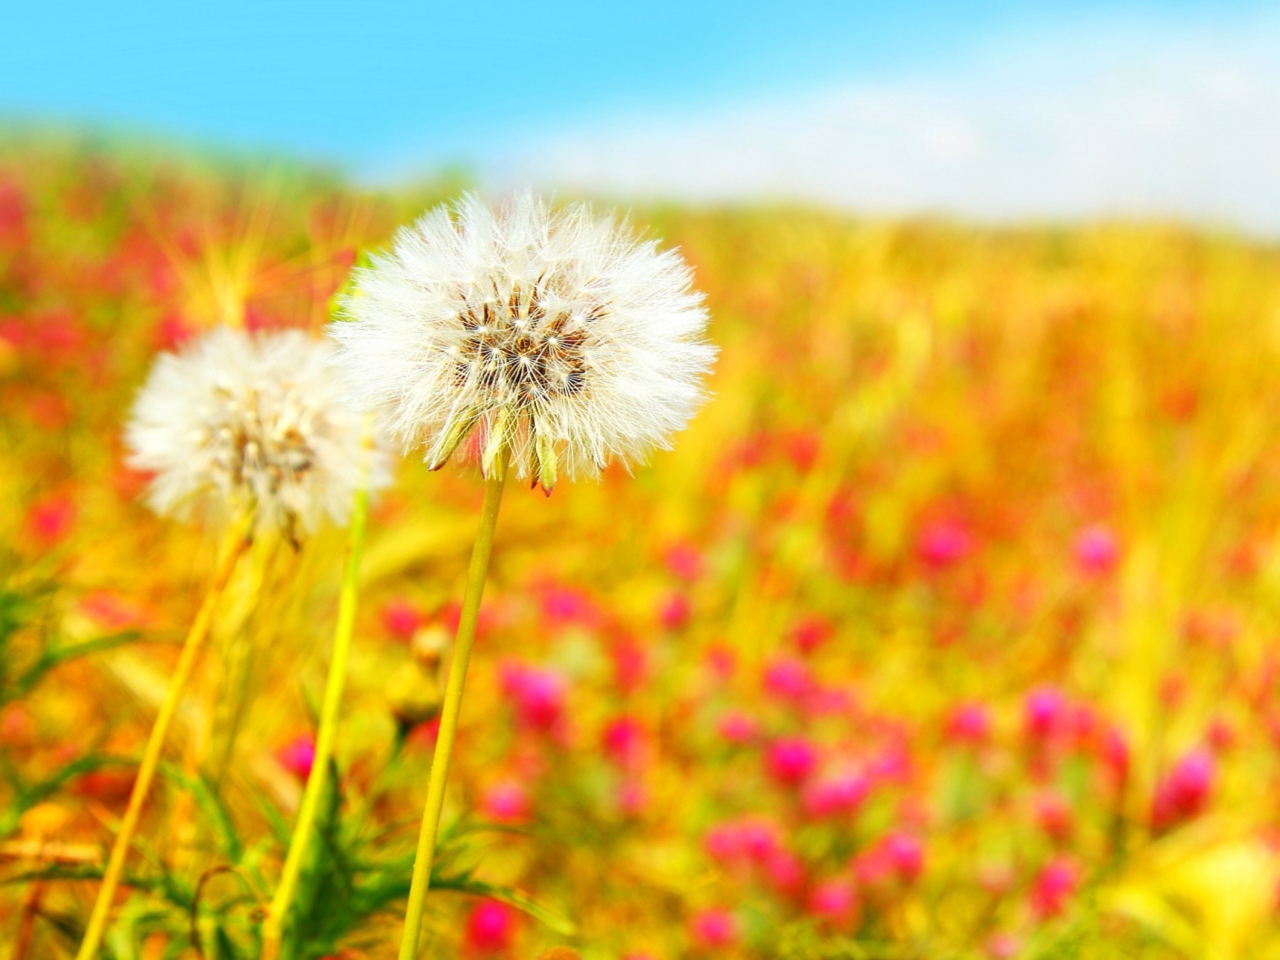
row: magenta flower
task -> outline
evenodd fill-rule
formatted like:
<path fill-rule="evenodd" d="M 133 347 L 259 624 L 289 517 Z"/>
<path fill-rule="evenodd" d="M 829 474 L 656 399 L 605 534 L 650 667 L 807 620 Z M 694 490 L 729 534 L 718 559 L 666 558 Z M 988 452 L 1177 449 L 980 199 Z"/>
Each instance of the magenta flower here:
<path fill-rule="evenodd" d="M 496 953 L 509 949 L 514 940 L 516 923 L 515 910 L 498 900 L 486 899 L 476 904 L 469 913 L 466 924 L 465 941 L 466 946 L 471 952 L 488 953 Z"/>
<path fill-rule="evenodd" d="M 1028 693 L 1024 706 L 1025 725 L 1029 737 L 1034 740 L 1045 740 L 1059 731 L 1066 717 L 1068 702 L 1065 696 L 1056 687 L 1042 686 Z"/>
<path fill-rule="evenodd" d="M 531 813 L 532 804 L 527 792 L 521 783 L 515 780 L 507 779 L 495 783 L 486 790 L 481 801 L 481 809 L 488 818 L 496 822 L 505 823 L 521 822 L 528 819 Z"/>
<path fill-rule="evenodd" d="M 1062 842 L 1069 838 L 1074 828 L 1074 812 L 1065 797 L 1056 792 L 1046 792 L 1037 798 L 1035 806 L 1035 816 L 1040 828 L 1052 839 Z"/>
<path fill-rule="evenodd" d="M 759 733 L 759 725 L 756 719 L 749 714 L 742 711 L 732 710 L 723 715 L 718 722 L 717 728 L 720 736 L 732 744 L 741 745 L 749 743 L 755 740 Z"/>
<path fill-rule="evenodd" d="M 1065 856 L 1059 856 L 1046 865 L 1034 880 L 1030 895 L 1030 900 L 1033 912 L 1042 919 L 1059 916 L 1065 911 L 1070 899 L 1076 891 L 1079 884 L 1079 870 L 1074 861 Z"/>
<path fill-rule="evenodd" d="M 691 935 L 696 945 L 703 947 L 720 947 L 731 946 L 737 941 L 738 933 L 736 918 L 729 911 L 722 909 L 709 909 L 695 915 L 691 923 Z"/>
<path fill-rule="evenodd" d="M 858 903 L 857 890 L 851 879 L 846 877 L 824 879 L 815 886 L 808 897 L 807 909 L 810 914 L 826 921 L 838 929 L 848 929 L 853 925 L 858 913 Z"/>
<path fill-rule="evenodd" d="M 974 702 L 962 703 L 955 708 L 948 719 L 946 728 L 948 737 L 955 742 L 977 746 L 984 743 L 989 739 L 991 724 L 990 713 L 984 705 Z"/>
<path fill-rule="evenodd" d="M 907 884 L 915 881 L 924 870 L 924 849 L 918 838 L 905 832 L 894 832 L 887 835 L 856 859 L 855 864 L 859 879 L 865 884 L 876 885 L 892 878 Z"/>
<path fill-rule="evenodd" d="M 791 632 L 792 639 L 802 653 L 807 654 L 811 653 L 826 643 L 834 633 L 834 628 L 828 620 L 817 616 L 808 616 L 796 623 Z"/>
<path fill-rule="evenodd" d="M 767 858 L 763 866 L 765 874 L 775 890 L 785 896 L 794 896 L 803 889 L 806 879 L 805 864 L 791 851 L 784 849 L 778 849 Z"/>
<path fill-rule="evenodd" d="M 426 617 L 412 602 L 405 598 L 395 598 L 384 604 L 380 612 L 381 621 L 386 632 L 396 639 L 409 641 L 425 622 Z"/>
<path fill-rule="evenodd" d="M 860 773 L 850 772 L 834 777 L 812 781 L 805 786 L 802 796 L 802 804 L 806 815 L 817 819 L 851 815 L 859 809 L 871 790 L 871 781 Z"/>
<path fill-rule="evenodd" d="M 661 605 L 658 612 L 659 621 L 666 630 L 678 630 L 687 625 L 691 618 L 692 608 L 690 601 L 684 594 L 676 593 L 669 596 Z"/>
<path fill-rule="evenodd" d="M 791 703 L 796 703 L 802 700 L 813 691 L 816 685 L 809 667 L 802 661 L 796 659 L 781 657 L 768 662 L 764 672 L 763 683 L 766 692 L 772 697 Z"/>
<path fill-rule="evenodd" d="M 918 551 L 921 558 L 928 566 L 938 570 L 953 566 L 968 556 L 972 549 L 972 538 L 966 527 L 954 520 L 938 520 L 929 524 L 922 530 L 918 543 Z"/>
<path fill-rule="evenodd" d="M 613 721 L 605 728 L 602 740 L 606 756 L 619 767 L 632 768 L 642 764 L 646 747 L 644 727 L 636 718 L 623 716 Z"/>
<path fill-rule="evenodd" d="M 1119 558 L 1119 545 L 1115 534 L 1107 527 L 1100 525 L 1093 525 L 1080 532 L 1075 540 L 1074 551 L 1076 562 L 1082 571 L 1091 575 L 1099 576 L 1112 572 Z"/>
<path fill-rule="evenodd" d="M 1197 749 L 1184 756 L 1156 786 L 1152 810 L 1152 825 L 1160 831 L 1197 816 L 1208 805 L 1215 777 L 1215 765 L 1213 757 L 1207 750 Z"/>
<path fill-rule="evenodd" d="M 276 757 L 281 766 L 300 780 L 306 781 L 310 775 L 316 755 L 315 740 L 310 733 L 299 736 L 276 751 Z"/>
<path fill-rule="evenodd" d="M 806 780 L 814 771 L 818 762 L 818 750 L 808 741 L 799 737 L 785 737 L 774 741 L 769 747 L 766 757 L 766 764 L 769 775 L 777 782 L 785 786 L 796 786 Z"/>
<path fill-rule="evenodd" d="M 541 602 L 542 612 L 547 621 L 554 626 L 563 626 L 576 623 L 590 625 L 596 621 L 597 613 L 594 604 L 586 592 L 572 587 L 552 585 L 543 588 L 541 592 Z"/>
<path fill-rule="evenodd" d="M 557 673 L 520 664 L 506 664 L 502 671 L 502 685 L 504 692 L 513 698 L 517 715 L 522 726 L 542 732 L 550 732 L 558 726 L 563 716 L 567 684 L 563 677 Z"/>
<path fill-rule="evenodd" d="M 77 510 L 74 502 L 69 498 L 55 496 L 42 500 L 30 508 L 26 520 L 26 527 L 32 537 L 42 546 L 47 548 L 64 539 L 70 532 L 76 518 Z"/>
<path fill-rule="evenodd" d="M 624 635 L 613 644 L 611 651 L 615 684 L 623 693 L 633 693 L 642 687 L 648 675 L 648 659 L 645 649 L 633 638 Z"/>
<path fill-rule="evenodd" d="M 702 553 L 689 543 L 678 543 L 667 550 L 665 558 L 667 569 L 673 574 L 683 580 L 690 582 L 700 579 L 704 571 L 705 565 Z"/>

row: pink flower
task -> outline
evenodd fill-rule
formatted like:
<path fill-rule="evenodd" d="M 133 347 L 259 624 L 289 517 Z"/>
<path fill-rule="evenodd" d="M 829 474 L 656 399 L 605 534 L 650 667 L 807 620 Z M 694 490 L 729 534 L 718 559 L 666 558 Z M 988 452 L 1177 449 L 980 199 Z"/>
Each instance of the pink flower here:
<path fill-rule="evenodd" d="M 1192 818 L 1202 812 L 1209 801 L 1215 776 L 1215 765 L 1212 755 L 1205 749 L 1194 750 L 1183 757 L 1156 787 L 1152 811 L 1152 824 L 1157 829 L 1165 829 Z"/>
<path fill-rule="evenodd" d="M 476 904 L 469 913 L 466 925 L 465 941 L 468 948 L 473 952 L 495 953 L 509 949 L 513 942 L 515 934 L 516 917 L 513 909 L 499 900 L 485 899 Z"/>
<path fill-rule="evenodd" d="M 277 750 L 276 757 L 281 766 L 299 779 L 304 781 L 309 778 L 314 762 L 316 753 L 314 737 L 310 734 L 303 734 Z"/>
<path fill-rule="evenodd" d="M 889 746 L 867 764 L 867 774 L 874 780 L 903 783 L 910 779 L 912 771 L 912 757 L 906 745 L 900 743 Z"/>
<path fill-rule="evenodd" d="M 819 616 L 808 616 L 796 623 L 791 632 L 792 639 L 802 653 L 807 654 L 811 653 L 826 643 L 834 633 L 834 629 L 829 621 Z"/>
<path fill-rule="evenodd" d="M 988 741 L 990 733 L 991 723 L 989 711 L 984 705 L 974 702 L 958 705 L 951 714 L 947 722 L 947 733 L 949 738 L 955 742 L 977 746 Z"/>
<path fill-rule="evenodd" d="M 692 609 L 690 601 L 684 594 L 677 593 L 669 596 L 662 604 L 659 609 L 659 620 L 663 627 L 669 630 L 677 630 L 686 626 L 691 618 Z"/>
<path fill-rule="evenodd" d="M 1036 819 L 1041 829 L 1050 837 L 1059 842 L 1065 841 L 1071 834 L 1074 824 L 1074 815 L 1070 804 L 1060 793 L 1048 792 L 1038 797 L 1035 808 Z"/>
<path fill-rule="evenodd" d="M 1025 726 L 1029 737 L 1035 740 L 1044 740 L 1058 732 L 1064 722 L 1068 705 L 1066 697 L 1056 688 L 1047 686 L 1037 688 L 1028 694 L 1024 707 Z"/>
<path fill-rule="evenodd" d="M 703 845 L 708 855 L 723 865 L 748 861 L 764 863 L 783 848 L 777 825 L 764 818 L 746 818 L 738 820 L 722 822 L 711 827 L 704 836 Z"/>
<path fill-rule="evenodd" d="M 744 845 L 742 841 L 741 831 L 736 823 L 726 822 L 711 827 L 703 837 L 703 848 L 712 859 L 725 863 L 740 858 L 744 853 Z"/>
<path fill-rule="evenodd" d="M 986 946 L 987 955 L 993 960 L 1013 960 L 1021 950 L 1021 944 L 1019 940 L 1010 934 L 1002 932 L 997 932 L 988 939 Z"/>
<path fill-rule="evenodd" d="M 924 849 L 920 840 L 913 835 L 901 832 L 888 834 L 882 841 L 885 854 L 895 873 L 904 881 L 911 882 L 917 879 L 924 870 Z"/>
<path fill-rule="evenodd" d="M 797 737 L 786 737 L 775 740 L 769 747 L 766 758 L 767 771 L 773 779 L 780 784 L 788 786 L 795 786 L 806 780 L 815 770 L 818 760 L 818 753 L 815 747 L 807 740 Z"/>
<path fill-rule="evenodd" d="M 621 812 L 628 817 L 638 816 L 648 804 L 649 798 L 649 792 L 643 781 L 632 777 L 628 777 L 618 784 L 615 793 L 615 798 Z"/>
<path fill-rule="evenodd" d="M 385 603 L 381 609 L 380 616 L 384 628 L 391 636 L 404 641 L 410 640 L 425 621 L 425 616 L 412 602 L 404 598 L 396 598 Z"/>
<path fill-rule="evenodd" d="M 738 935 L 736 919 L 729 911 L 721 909 L 709 909 L 701 912 L 694 916 L 691 923 L 691 934 L 696 944 L 702 947 L 720 947 L 731 946 L 736 942 Z"/>
<path fill-rule="evenodd" d="M 782 846 L 777 825 L 770 821 L 762 818 L 749 818 L 742 821 L 740 825 L 742 847 L 747 856 L 757 862 L 763 862 Z"/>
<path fill-rule="evenodd" d="M 1074 861 L 1065 856 L 1059 856 L 1044 867 L 1034 880 L 1030 895 L 1030 900 L 1033 911 L 1042 919 L 1058 916 L 1063 913 L 1071 897 L 1075 893 L 1079 883 L 1079 871 Z"/>
<path fill-rule="evenodd" d="M 704 572 L 704 561 L 700 552 L 694 547 L 686 542 L 671 546 L 666 553 L 666 565 L 669 571 L 681 579 L 690 582 L 698 580 Z"/>
<path fill-rule="evenodd" d="M 737 662 L 736 653 L 724 644 L 715 644 L 708 649 L 706 655 L 706 662 L 715 677 L 722 681 L 730 679 L 736 670 Z"/>
<path fill-rule="evenodd" d="M 641 723 L 633 717 L 620 717 L 610 723 L 606 728 L 603 735 L 603 745 L 606 756 L 621 768 L 632 768 L 642 764 L 646 746 L 644 729 Z"/>
<path fill-rule="evenodd" d="M 508 779 L 497 782 L 488 788 L 483 795 L 481 802 L 481 808 L 485 815 L 495 822 L 505 823 L 520 822 L 528 819 L 531 812 L 531 803 L 527 792 L 520 782 Z"/>
<path fill-rule="evenodd" d="M 1074 549 L 1076 561 L 1082 571 L 1088 574 L 1099 576 L 1110 572 L 1115 566 L 1119 557 L 1119 544 L 1113 532 L 1107 527 L 1100 525 L 1093 525 L 1080 532 L 1075 540 Z"/>
<path fill-rule="evenodd" d="M 775 658 L 766 667 L 763 679 L 765 690 L 772 696 L 784 701 L 794 703 L 801 700 L 815 688 L 815 682 L 807 664 L 799 660 L 788 658 Z"/>
<path fill-rule="evenodd" d="M 156 349 L 166 351 L 173 351 L 184 343 L 194 335 L 195 329 L 176 313 L 166 313 L 157 324 L 153 333 L 153 343 Z"/>
<path fill-rule="evenodd" d="M 848 877 L 826 879 L 820 882 L 813 888 L 808 899 L 807 908 L 809 913 L 826 921 L 838 929 L 847 930 L 854 924 L 858 911 L 858 900 L 856 888 Z"/>
<path fill-rule="evenodd" d="M 744 712 L 731 709 L 720 718 L 717 728 L 721 737 L 733 744 L 740 745 L 749 743 L 756 739 L 759 732 L 759 725 L 755 718 Z"/>
<path fill-rule="evenodd" d="M 1086 748 L 1095 741 L 1103 722 L 1096 710 L 1088 704 L 1077 704 L 1070 709 L 1068 718 L 1071 737 L 1076 748 Z"/>
<path fill-rule="evenodd" d="M 824 778 L 806 784 L 802 796 L 803 809 L 808 816 L 816 818 L 827 818 L 840 815 L 850 815 L 857 811 L 871 791 L 871 784 L 868 778 L 860 774 L 850 772 L 831 778 Z"/>
<path fill-rule="evenodd" d="M 64 539 L 69 534 L 77 514 L 75 503 L 68 497 L 57 496 L 44 499 L 32 506 L 27 514 L 26 525 L 29 532 L 41 546 L 49 547 Z"/>
<path fill-rule="evenodd" d="M 641 688 L 647 677 L 647 655 L 645 649 L 633 638 L 624 636 L 615 642 L 611 650 L 615 682 L 619 689 L 625 693 L 632 693 Z"/>
<path fill-rule="evenodd" d="M 517 664 L 506 664 L 502 671 L 502 685 L 504 692 L 514 699 L 518 719 L 523 726 L 543 732 L 553 731 L 563 718 L 567 683 L 562 676 L 554 672 Z"/>
<path fill-rule="evenodd" d="M 574 623 L 591 624 L 596 620 L 596 611 L 588 594 L 577 588 L 551 585 L 542 589 L 542 611 L 545 618 L 553 625 L 561 626 Z"/>
<path fill-rule="evenodd" d="M 804 863 L 793 853 L 784 849 L 778 849 L 767 857 L 763 866 L 765 873 L 775 890 L 785 896 L 792 896 L 800 892 L 804 885 L 806 877 Z"/>
<path fill-rule="evenodd" d="M 1116 784 L 1123 783 L 1128 775 L 1130 763 L 1130 752 L 1128 743 L 1122 731 L 1117 727 L 1111 726 L 1104 733 L 1100 749 L 1102 762 Z"/>
<path fill-rule="evenodd" d="M 880 841 L 856 859 L 857 876 L 865 883 L 871 885 L 881 883 L 887 879 L 894 878 L 901 882 L 910 883 L 917 879 L 924 870 L 924 850 L 919 840 L 913 835 L 901 832 L 895 832 L 882 837 Z"/>
<path fill-rule="evenodd" d="M 922 530 L 918 543 L 918 551 L 921 558 L 929 566 L 935 569 L 941 569 L 952 566 L 968 556 L 972 548 L 972 539 L 966 527 L 956 521 L 948 520 L 939 520 L 929 524 Z"/>
<path fill-rule="evenodd" d="M 1224 752 L 1230 750 L 1236 743 L 1236 732 L 1227 721 L 1221 717 L 1215 717 L 1211 722 L 1207 734 L 1207 739 L 1210 746 L 1217 752 Z"/>

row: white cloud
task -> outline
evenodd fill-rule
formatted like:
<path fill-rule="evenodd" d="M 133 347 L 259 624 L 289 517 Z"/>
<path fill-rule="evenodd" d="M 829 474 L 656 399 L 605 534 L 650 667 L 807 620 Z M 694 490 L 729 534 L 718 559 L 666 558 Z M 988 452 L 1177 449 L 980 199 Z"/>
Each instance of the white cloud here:
<path fill-rule="evenodd" d="M 518 153 L 484 158 L 483 167 L 495 186 L 531 180 L 544 186 L 609 195 L 709 200 L 796 199 L 883 213 L 934 211 L 986 219 L 1071 218 L 1118 214 L 1171 215 L 1280 235 L 1280 55 L 1280 18 L 1213 28 L 1100 25 L 1061 36 L 1007 38 L 961 69 L 901 79 L 866 82 L 765 102 L 743 103 L 672 116 L 635 117 L 548 135 Z"/>

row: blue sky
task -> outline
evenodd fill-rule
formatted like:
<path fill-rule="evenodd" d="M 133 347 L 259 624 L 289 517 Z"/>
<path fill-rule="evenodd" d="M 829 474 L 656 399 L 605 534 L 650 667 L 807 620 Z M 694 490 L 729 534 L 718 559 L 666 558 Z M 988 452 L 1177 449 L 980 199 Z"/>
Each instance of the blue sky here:
<path fill-rule="evenodd" d="M 232 0 L 215 4 L 25 2 L 11 5 L 0 33 L 0 110 L 29 116 L 128 124 L 235 145 L 268 146 L 359 163 L 417 148 L 433 153 L 492 149 L 484 140 L 615 112 L 672 108 L 905 73 L 963 62 L 974 48 L 1022 31 L 1047 29 L 1101 15 L 1193 20 L 1215 7 L 1208 3 L 1130 6 L 1089 2 L 1032 3 L 1003 0 L 948 4 L 921 0 L 874 4 L 804 0 L 763 4 L 666 0 L 644 3 L 311 3 Z"/>
<path fill-rule="evenodd" d="M 1239 47 L 1266 73 L 1266 49 L 1257 43 L 1277 22 L 1262 3 L 1127 3 L 982 1 L 966 3 L 740 2 L 385 3 L 338 4 L 231 0 L 215 4 L 27 2 L 7 9 L 0 37 L 0 114 L 11 118 L 135 129 L 176 139 L 336 161 L 361 176 L 410 175 L 443 161 L 471 161 L 498 181 L 531 178 L 620 193 L 724 194 L 721 183 L 739 184 L 729 195 L 781 194 L 865 206 L 871 198 L 832 187 L 806 156 L 815 151 L 851 151 L 870 165 L 868 182 L 914 176 L 896 151 L 920 140 L 948 157 L 979 143 L 978 157 L 942 170 L 944 177 L 969 191 L 957 201 L 923 182 L 889 190 L 891 208 L 933 207 L 1000 214 L 1037 212 L 1035 176 L 1015 203 L 989 194 L 1002 177 L 990 158 L 1038 164 L 1034 151 L 1060 149 L 1061 131 L 1026 133 L 1042 125 L 1043 103 L 1090 129 L 1095 111 L 1074 88 L 1092 77 L 1100 108 L 1112 105 L 1116 77 L 1153 69 L 1180 110 L 1187 57 L 1214 76 L 1240 61 Z M 1271 118 L 1270 77 L 1248 75 L 1245 86 L 1267 88 L 1239 118 L 1245 127 Z M 1124 147 L 1141 155 L 1179 147 L 1166 139 Z M 1210 103 L 1188 123 L 1203 124 L 1221 113 Z M 787 140 L 788 156 L 752 133 Z M 1127 115 L 1119 114 L 1113 132 L 1126 144 Z M 1213 168 L 1209 180 L 1238 179 L 1234 170 Z M 1106 165 L 1113 150 L 1107 141 L 1092 163 Z M 1184 132 L 1188 145 L 1204 137 L 1197 126 Z M 1084 213 L 1108 207 L 1104 200 L 1077 206 Z M 917 176 L 938 178 L 931 158 Z M 726 163 L 739 169 L 735 177 L 719 176 Z M 821 133 L 811 149 L 795 142 Z M 710 144 L 701 130 L 725 132 Z M 786 118 L 809 117 L 804 131 Z M 1062 198 L 1038 206 L 1054 213 Z M 1245 139 L 1245 150 L 1270 146 Z"/>

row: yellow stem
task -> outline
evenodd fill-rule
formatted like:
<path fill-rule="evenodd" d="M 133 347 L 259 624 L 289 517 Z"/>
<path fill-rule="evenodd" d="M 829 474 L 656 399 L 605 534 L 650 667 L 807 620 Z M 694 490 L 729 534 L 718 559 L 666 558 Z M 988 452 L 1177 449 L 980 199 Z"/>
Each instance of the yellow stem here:
<path fill-rule="evenodd" d="M 504 485 L 509 452 L 503 449 L 486 482 L 481 518 L 473 549 L 442 711 L 407 906 L 399 960 L 415 960 L 420 936 L 425 898 L 428 891 L 447 778 L 456 734 L 461 702 Z"/>
<path fill-rule="evenodd" d="M 114 898 L 149 789 L 155 774 L 171 723 L 209 632 L 215 607 L 229 580 L 238 560 L 251 543 L 252 514 L 247 514 L 234 526 L 222 551 L 208 592 L 187 635 L 174 673 L 148 739 L 123 819 L 115 839 L 92 913 L 75 960 L 93 960 L 97 955 L 107 927 Z"/>
<path fill-rule="evenodd" d="M 321 799 L 333 750 L 339 709 L 344 689 L 358 598 L 358 573 L 367 520 L 368 494 L 363 490 L 357 494 L 351 520 L 344 577 L 340 594 L 338 617 L 315 747 L 314 761 L 309 775 L 280 881 L 264 922 L 262 960 L 275 960 L 279 955 L 288 913 L 299 879 L 304 856 L 308 846 Z"/>

